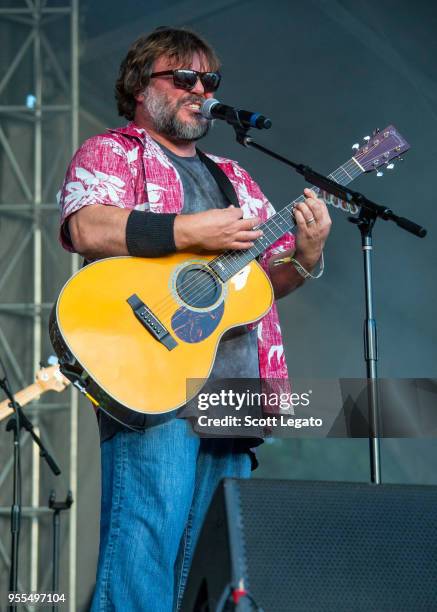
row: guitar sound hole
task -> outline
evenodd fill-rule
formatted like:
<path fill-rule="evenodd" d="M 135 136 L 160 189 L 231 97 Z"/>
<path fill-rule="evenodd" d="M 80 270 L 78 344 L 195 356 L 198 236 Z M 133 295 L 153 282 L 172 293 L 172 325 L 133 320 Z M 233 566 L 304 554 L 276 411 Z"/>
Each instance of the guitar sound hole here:
<path fill-rule="evenodd" d="M 220 284 L 212 273 L 207 267 L 200 264 L 192 264 L 179 272 L 176 281 L 176 291 L 183 302 L 187 305 L 196 308 L 208 308 L 217 302 L 220 297 L 222 289 Z"/>

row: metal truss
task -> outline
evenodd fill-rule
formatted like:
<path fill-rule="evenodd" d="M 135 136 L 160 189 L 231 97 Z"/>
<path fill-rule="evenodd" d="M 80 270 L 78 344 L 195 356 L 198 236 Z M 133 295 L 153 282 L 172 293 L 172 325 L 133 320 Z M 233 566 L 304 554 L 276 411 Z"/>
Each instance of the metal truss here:
<path fill-rule="evenodd" d="M 63 282 L 78 266 L 77 257 L 63 256 L 57 245 L 58 210 L 55 197 L 72 152 L 78 147 L 79 94 L 78 69 L 78 0 L 10 0 L 11 8 L 0 8 L 0 37 L 3 43 L 0 64 L 0 352 L 6 364 L 9 380 L 15 391 L 31 383 L 41 363 L 50 353 L 47 325 L 51 306 Z M 70 392 L 51 398 L 49 393 L 25 409 L 48 448 L 52 451 L 63 472 L 62 478 L 54 479 L 40 460 L 39 452 L 27 434 L 22 434 L 22 485 L 23 515 L 20 548 L 19 588 L 24 591 L 50 590 L 51 549 L 50 512 L 46 506 L 50 489 L 56 489 L 58 500 L 70 488 L 76 501 L 77 479 L 77 433 L 78 405 L 77 394 Z M 9 510 L 11 501 L 12 435 L 5 432 L 3 421 L 0 431 L 0 591 L 6 591 L 10 549 Z M 67 594 L 70 612 L 76 611 L 76 503 L 63 523 L 63 531 L 68 527 L 68 536 L 62 544 L 61 557 L 63 568 L 62 589 Z"/>

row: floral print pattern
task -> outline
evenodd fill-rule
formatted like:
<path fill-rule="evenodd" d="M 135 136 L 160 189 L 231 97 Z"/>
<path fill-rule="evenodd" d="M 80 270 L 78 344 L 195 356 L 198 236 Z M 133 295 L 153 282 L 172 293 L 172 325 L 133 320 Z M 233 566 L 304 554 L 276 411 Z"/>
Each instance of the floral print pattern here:
<path fill-rule="evenodd" d="M 66 215 L 73 209 L 91 204 L 97 204 L 103 199 L 108 199 L 114 205 L 119 205 L 120 199 L 124 194 L 123 188 L 125 184 L 119 177 L 107 174 L 96 170 L 92 172 L 78 166 L 75 169 L 76 181 L 69 181 L 65 186 L 65 194 L 64 198 Z"/>

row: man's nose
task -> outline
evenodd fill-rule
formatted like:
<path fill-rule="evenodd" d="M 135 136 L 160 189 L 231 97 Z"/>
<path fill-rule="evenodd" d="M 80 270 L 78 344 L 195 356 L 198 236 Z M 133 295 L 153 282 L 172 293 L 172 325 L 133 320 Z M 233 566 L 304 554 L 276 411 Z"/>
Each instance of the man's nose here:
<path fill-rule="evenodd" d="M 204 87 L 199 77 L 198 77 L 195 85 L 191 91 L 193 93 L 197 95 L 205 95 Z"/>

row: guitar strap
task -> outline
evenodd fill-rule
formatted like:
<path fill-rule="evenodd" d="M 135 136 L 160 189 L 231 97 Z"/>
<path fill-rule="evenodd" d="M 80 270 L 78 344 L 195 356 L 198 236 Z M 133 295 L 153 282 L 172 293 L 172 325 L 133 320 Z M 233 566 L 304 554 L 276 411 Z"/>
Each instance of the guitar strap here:
<path fill-rule="evenodd" d="M 199 149 L 196 148 L 197 153 L 201 161 L 207 168 L 213 177 L 228 203 L 228 205 L 233 205 L 236 207 L 240 206 L 236 192 L 231 182 L 227 176 L 219 166 Z"/>
<path fill-rule="evenodd" d="M 236 192 L 230 180 L 221 168 L 212 160 L 199 149 L 196 146 L 196 150 L 200 159 L 208 169 L 228 202 L 228 206 L 233 204 L 236 208 L 240 206 Z M 260 255 L 256 258 L 259 262 Z"/>

